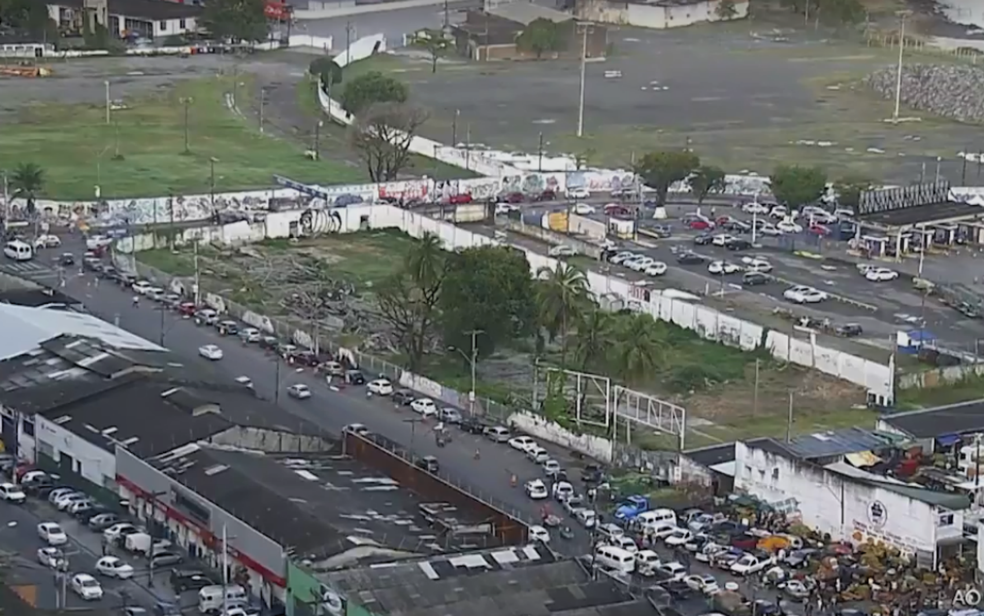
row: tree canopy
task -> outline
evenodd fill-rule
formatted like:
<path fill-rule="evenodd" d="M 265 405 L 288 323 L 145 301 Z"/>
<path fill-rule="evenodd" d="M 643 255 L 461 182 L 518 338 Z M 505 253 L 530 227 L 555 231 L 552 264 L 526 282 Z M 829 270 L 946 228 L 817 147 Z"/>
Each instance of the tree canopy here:
<path fill-rule="evenodd" d="M 827 178 L 826 173 L 816 167 L 803 167 L 795 165 L 778 165 L 770 177 L 771 190 L 776 199 L 790 207 L 797 207 L 814 202 L 822 196 L 826 190 Z"/>
<path fill-rule="evenodd" d="M 666 196 L 671 185 L 686 179 L 700 167 L 700 160 L 698 156 L 688 150 L 671 150 L 646 153 L 637 163 L 634 170 L 640 177 L 644 184 L 656 191 L 656 201 L 659 206 L 665 204 Z"/>
<path fill-rule="evenodd" d="M 371 71 L 347 81 L 340 97 L 340 102 L 344 110 L 356 116 L 373 105 L 384 103 L 405 103 L 410 95 L 407 85 L 393 78 L 376 71 Z"/>
<path fill-rule="evenodd" d="M 45 181 L 45 175 L 43 169 L 36 163 L 18 163 L 9 179 L 9 186 L 12 191 L 11 200 L 24 199 L 26 203 L 26 208 L 29 214 L 34 214 L 36 207 L 36 201 L 37 197 L 43 189 Z"/>
<path fill-rule="evenodd" d="M 432 64 L 432 73 L 436 73 L 439 59 L 444 58 L 451 50 L 453 45 L 453 41 L 442 29 L 425 29 L 417 32 L 411 39 L 411 46 L 425 51 L 430 55 Z"/>
<path fill-rule="evenodd" d="M 866 16 L 866 10 L 859 0 L 780 0 L 780 4 L 794 12 L 802 14 L 807 21 L 813 21 L 817 26 L 821 23 L 831 26 L 853 25 L 863 22 Z"/>
<path fill-rule="evenodd" d="M 868 178 L 860 176 L 847 176 L 834 183 L 834 189 L 837 194 L 837 199 L 839 204 L 846 207 L 856 207 L 859 203 L 861 193 L 870 189 L 874 186 L 874 182 Z"/>
<path fill-rule="evenodd" d="M 395 180 L 408 163 L 410 155 L 410 146 L 414 137 L 427 118 L 426 112 L 409 105 L 398 103 L 380 103 L 367 108 L 358 117 L 349 130 L 351 144 L 366 167 L 372 182 L 386 182 Z"/>
<path fill-rule="evenodd" d="M 720 192 L 724 190 L 726 186 L 726 175 L 724 171 L 718 167 L 707 165 L 701 165 L 694 172 L 689 181 L 692 192 L 699 205 L 711 192 Z"/>
<path fill-rule="evenodd" d="M 235 42 L 258 42 L 266 40 L 269 32 L 264 0 L 209 0 L 205 5 L 201 21 L 202 26 L 216 38 L 228 40 Z"/>
<path fill-rule="evenodd" d="M 325 56 L 313 59 L 309 66 L 309 73 L 319 79 L 324 85 L 336 85 L 342 82 L 343 76 L 342 68 L 330 57 Z"/>
<path fill-rule="evenodd" d="M 449 255 L 445 283 L 441 298 L 443 341 L 448 346 L 464 349 L 470 349 L 470 332 L 478 330 L 477 350 L 480 357 L 490 356 L 497 347 L 515 339 L 529 336 L 534 330 L 536 311 L 533 293 L 533 283 L 525 253 L 508 247 L 483 246 L 470 248 Z"/>
<path fill-rule="evenodd" d="M 58 36 L 57 24 L 49 17 L 46 3 L 33 0 L 0 0 L 0 30 L 8 29 L 14 32 L 40 38 L 45 37 L 50 42 L 54 42 Z"/>
<path fill-rule="evenodd" d="M 541 59 L 545 53 L 559 51 L 563 49 L 565 42 L 564 32 L 561 28 L 566 28 L 568 24 L 562 24 L 543 18 L 537 18 L 528 24 L 516 39 L 516 45 L 521 50 L 534 53 L 537 59 Z"/>

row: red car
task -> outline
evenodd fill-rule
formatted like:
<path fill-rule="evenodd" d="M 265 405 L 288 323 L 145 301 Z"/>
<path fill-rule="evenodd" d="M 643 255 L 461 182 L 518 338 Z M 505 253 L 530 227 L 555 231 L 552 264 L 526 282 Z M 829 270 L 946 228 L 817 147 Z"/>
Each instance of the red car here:
<path fill-rule="evenodd" d="M 714 225 L 709 221 L 700 219 L 696 219 L 689 222 L 688 227 L 693 230 L 699 230 L 704 231 L 713 229 Z"/>
<path fill-rule="evenodd" d="M 557 200 L 557 196 L 554 190 L 550 189 L 546 189 L 541 193 L 537 196 L 536 200 L 541 201 L 553 201 Z"/>
<path fill-rule="evenodd" d="M 461 205 L 468 204 L 472 203 L 473 199 L 471 193 L 465 193 L 453 195 L 448 198 L 448 203 L 452 205 Z"/>
<path fill-rule="evenodd" d="M 727 216 L 719 216 L 715 221 L 716 226 L 723 226 L 735 222 L 739 222 L 735 217 L 725 215 Z"/>
<path fill-rule="evenodd" d="M 185 316 L 193 316 L 197 310 L 197 307 L 194 302 L 181 302 L 176 308 L 177 312 Z"/>
<path fill-rule="evenodd" d="M 629 209 L 624 206 L 612 204 L 608 204 L 604 209 L 605 214 L 609 216 L 624 217 L 631 217 L 631 213 Z"/>
<path fill-rule="evenodd" d="M 823 237 L 829 236 L 831 234 L 831 230 L 827 227 L 821 224 L 813 223 L 808 229 L 809 233 Z"/>
<path fill-rule="evenodd" d="M 523 193 L 519 192 L 512 192 L 505 195 L 504 202 L 511 204 L 519 204 L 524 201 L 524 197 Z"/>

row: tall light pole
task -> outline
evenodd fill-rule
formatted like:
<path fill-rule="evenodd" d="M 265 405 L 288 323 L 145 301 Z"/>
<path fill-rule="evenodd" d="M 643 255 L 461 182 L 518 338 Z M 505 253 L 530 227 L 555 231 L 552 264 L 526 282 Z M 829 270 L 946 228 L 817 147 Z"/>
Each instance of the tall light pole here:
<path fill-rule="evenodd" d="M 190 106 L 193 101 L 192 97 L 183 97 L 179 99 L 183 106 L 183 125 L 184 147 L 184 153 L 189 155 L 190 151 L 189 119 Z"/>
<path fill-rule="evenodd" d="M 213 214 L 215 213 L 215 190 L 216 186 L 215 167 L 215 163 L 220 161 L 216 158 L 211 156 L 209 160 L 210 170 L 210 176 L 209 180 L 210 192 L 210 208 Z"/>
<path fill-rule="evenodd" d="M 449 350 L 457 351 L 465 360 L 469 362 L 470 367 L 471 387 L 469 393 L 469 413 L 474 414 L 475 393 L 477 377 L 477 363 L 478 355 L 477 336 L 485 332 L 483 330 L 475 329 L 463 333 L 470 336 L 471 344 L 471 350 L 469 355 L 462 350 L 456 347 L 449 347 Z"/>
<path fill-rule="evenodd" d="M 905 21 L 907 16 L 911 14 L 912 11 L 904 10 L 897 13 L 900 18 L 899 41 L 899 53 L 896 80 L 896 86 L 894 110 L 892 120 L 899 121 L 903 65 L 903 61 L 905 42 Z"/>
<path fill-rule="evenodd" d="M 105 122 L 108 126 L 111 122 L 111 103 L 110 84 L 109 80 L 104 80 L 105 94 Z"/>
<path fill-rule="evenodd" d="M 581 59 L 580 70 L 579 99 L 578 114 L 577 137 L 582 137 L 583 135 L 585 92 L 586 68 L 587 52 L 587 43 L 589 27 L 587 24 L 583 24 L 583 35 Z"/>

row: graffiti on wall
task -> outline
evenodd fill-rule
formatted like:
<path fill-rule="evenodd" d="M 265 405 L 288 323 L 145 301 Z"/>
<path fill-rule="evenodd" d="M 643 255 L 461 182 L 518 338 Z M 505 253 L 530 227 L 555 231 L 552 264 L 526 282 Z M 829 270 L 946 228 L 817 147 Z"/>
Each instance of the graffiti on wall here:
<path fill-rule="evenodd" d="M 106 201 L 99 209 L 99 218 L 108 222 L 119 222 L 125 224 L 154 224 L 174 222 L 187 222 L 208 219 L 215 212 L 265 210 L 269 208 L 270 194 L 265 193 L 235 193 L 165 197 Z"/>
<path fill-rule="evenodd" d="M 341 215 L 338 209 L 307 209 L 302 212 L 299 221 L 299 231 L 301 235 L 310 236 L 321 234 L 330 234 L 339 233 L 342 229 L 343 224 Z"/>
<path fill-rule="evenodd" d="M 377 194 L 379 199 L 412 200 L 412 199 L 423 200 L 429 195 L 430 180 L 410 180 L 385 183 L 378 186 Z"/>
<path fill-rule="evenodd" d="M 618 170 L 614 171 L 584 170 L 580 171 L 570 171 L 566 173 L 566 185 L 567 189 L 584 188 L 593 192 L 615 192 L 625 189 L 636 187 L 636 177 L 632 172 Z"/>

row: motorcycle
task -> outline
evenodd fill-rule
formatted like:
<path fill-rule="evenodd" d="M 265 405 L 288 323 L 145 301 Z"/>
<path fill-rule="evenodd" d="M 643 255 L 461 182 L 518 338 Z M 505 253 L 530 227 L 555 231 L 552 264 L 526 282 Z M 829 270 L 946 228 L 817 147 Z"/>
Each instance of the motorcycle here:
<path fill-rule="evenodd" d="M 559 533 L 561 538 L 567 540 L 573 539 L 574 535 L 574 531 L 568 526 L 564 526 Z"/>

